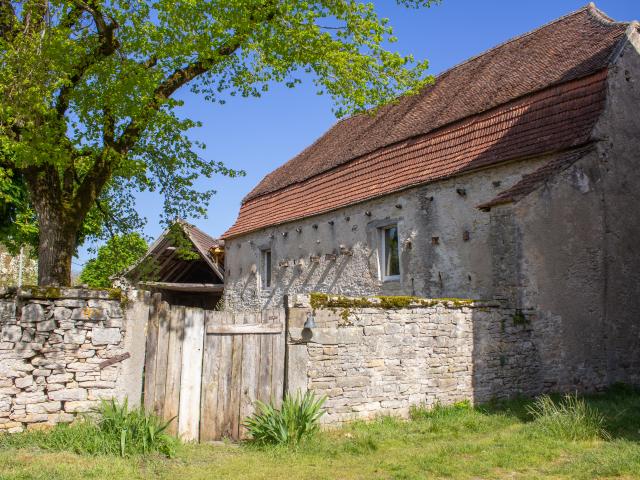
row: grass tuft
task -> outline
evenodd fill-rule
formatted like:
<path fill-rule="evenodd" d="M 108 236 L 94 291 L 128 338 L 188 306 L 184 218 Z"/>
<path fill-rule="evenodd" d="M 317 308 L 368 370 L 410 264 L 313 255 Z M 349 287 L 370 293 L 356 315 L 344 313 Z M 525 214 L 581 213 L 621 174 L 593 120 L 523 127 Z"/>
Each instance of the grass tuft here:
<path fill-rule="evenodd" d="M 267 444 L 272 445 L 298 445 L 301 441 L 317 432 L 319 428 L 319 420 L 324 413 L 322 407 L 325 401 L 325 397 L 317 398 L 310 390 L 303 395 L 299 393 L 285 396 L 280 410 L 273 405 L 257 401 L 257 411 L 244 422 L 254 443 L 261 445 Z"/>
<path fill-rule="evenodd" d="M 637 478 L 640 471 L 640 390 L 627 386 L 615 386 L 605 393 L 580 397 L 591 408 L 606 418 L 605 428 L 612 438 L 606 440 L 570 441 L 544 433 L 536 420 L 528 412 L 536 400 L 524 398 L 498 400 L 474 407 L 467 405 L 440 406 L 429 411 L 414 409 L 413 420 L 384 416 L 354 422 L 311 435 L 293 448 L 289 445 L 263 447 L 251 442 L 239 445 L 224 442 L 213 444 L 187 444 L 179 448 L 173 460 L 157 455 L 143 457 L 91 456 L 35 449 L 29 443 L 22 449 L 16 441 L 5 448 L 0 433 L 0 479 L 5 480 L 44 479 L 85 480 L 141 480 L 151 478 L 190 480 L 212 478 L 270 479 L 274 480 L 336 478 L 347 480 L 373 479 L 480 478 L 527 478 L 579 480 L 598 478 Z M 558 403 L 562 397 L 551 396 Z M 25 438 L 15 435 L 10 438 Z"/>
<path fill-rule="evenodd" d="M 97 411 L 97 418 L 86 416 L 71 424 L 60 424 L 48 430 L 28 432 L 0 437 L 0 448 L 15 448 L 36 447 L 50 451 L 68 451 L 83 455 L 114 455 L 125 457 L 158 453 L 172 458 L 175 454 L 178 439 L 164 433 L 170 422 L 164 422 L 155 415 L 146 413 L 142 408 L 129 410 L 126 399 L 122 405 L 111 400 L 102 402 Z"/>
<path fill-rule="evenodd" d="M 535 420 L 536 427 L 545 434 L 554 438 L 574 441 L 600 439 L 609 439 L 610 436 L 605 429 L 605 417 L 595 409 L 588 405 L 586 401 L 575 394 L 565 394 L 558 402 L 547 395 L 541 395 L 526 409 Z"/>

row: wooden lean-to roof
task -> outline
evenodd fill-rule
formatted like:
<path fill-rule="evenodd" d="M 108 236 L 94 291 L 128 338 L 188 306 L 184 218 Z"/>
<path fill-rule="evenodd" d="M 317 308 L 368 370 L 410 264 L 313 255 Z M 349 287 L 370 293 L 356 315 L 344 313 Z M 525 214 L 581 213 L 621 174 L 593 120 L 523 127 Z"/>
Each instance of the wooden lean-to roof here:
<path fill-rule="evenodd" d="M 185 255 L 181 251 L 186 245 L 176 245 L 174 236 L 169 228 L 151 245 L 146 255 L 124 275 L 142 287 L 177 291 L 200 292 L 218 292 L 222 291 L 224 280 L 224 240 L 213 238 L 198 228 L 182 220 L 177 220 L 174 225 L 180 228 L 189 244 L 189 249 L 198 255 L 194 257 Z"/>
<path fill-rule="evenodd" d="M 339 122 L 313 144 L 291 160 L 265 177 L 244 200 L 237 221 L 222 237 L 229 238 L 267 227 L 322 213 L 414 186 L 431 182 L 503 162 L 571 149 L 588 143 L 592 129 L 604 106 L 607 67 L 621 42 L 628 24 L 613 21 L 591 4 L 586 7 L 479 55 L 439 75 L 434 83 L 417 95 L 404 97 L 372 114 L 361 114 Z"/>

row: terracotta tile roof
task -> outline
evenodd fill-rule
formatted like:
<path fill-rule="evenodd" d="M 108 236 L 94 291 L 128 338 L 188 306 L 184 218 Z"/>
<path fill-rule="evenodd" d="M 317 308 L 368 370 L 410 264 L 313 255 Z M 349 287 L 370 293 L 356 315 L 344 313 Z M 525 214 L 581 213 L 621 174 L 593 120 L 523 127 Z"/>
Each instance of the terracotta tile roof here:
<path fill-rule="evenodd" d="M 435 83 L 416 96 L 402 98 L 373 115 L 363 114 L 339 122 L 311 146 L 269 175 L 245 198 L 237 221 L 222 237 L 230 237 L 268 226 L 314 215 L 422 183 L 429 182 L 500 162 L 573 147 L 587 142 L 592 128 L 604 105 L 606 68 L 628 24 L 613 22 L 591 5 L 538 29 L 505 43 L 438 76 Z"/>
<path fill-rule="evenodd" d="M 566 169 L 583 157 L 594 150 L 593 146 L 589 145 L 584 147 L 576 149 L 556 155 L 547 163 L 535 171 L 522 177 L 522 179 L 510 188 L 502 192 L 490 201 L 477 206 L 477 208 L 484 210 L 488 210 L 492 207 L 499 205 L 518 201 L 534 191 L 547 181 L 562 171 Z"/>
<path fill-rule="evenodd" d="M 224 246 L 224 240 L 212 237 L 207 234 L 195 226 L 179 219 L 179 222 L 182 226 L 185 232 L 200 251 L 209 252 L 213 248 Z"/>

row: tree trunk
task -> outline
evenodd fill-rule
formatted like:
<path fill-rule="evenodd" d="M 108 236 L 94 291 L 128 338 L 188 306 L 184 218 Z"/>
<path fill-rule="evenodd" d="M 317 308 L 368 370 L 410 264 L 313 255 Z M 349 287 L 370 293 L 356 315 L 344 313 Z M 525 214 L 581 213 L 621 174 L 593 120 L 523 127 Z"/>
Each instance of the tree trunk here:
<path fill-rule="evenodd" d="M 64 205 L 59 179 L 56 171 L 52 167 L 43 171 L 39 171 L 26 176 L 29 187 L 30 197 L 38 218 L 39 234 L 38 261 L 38 286 L 69 286 L 71 282 L 71 261 L 75 250 L 77 226 L 81 223 L 82 219 L 78 219 L 68 213 Z"/>
<path fill-rule="evenodd" d="M 76 231 L 59 212 L 50 211 L 49 215 L 41 213 L 38 207 L 39 229 L 38 270 L 38 285 L 43 286 L 69 286 L 71 282 L 71 261 L 75 251 Z"/>

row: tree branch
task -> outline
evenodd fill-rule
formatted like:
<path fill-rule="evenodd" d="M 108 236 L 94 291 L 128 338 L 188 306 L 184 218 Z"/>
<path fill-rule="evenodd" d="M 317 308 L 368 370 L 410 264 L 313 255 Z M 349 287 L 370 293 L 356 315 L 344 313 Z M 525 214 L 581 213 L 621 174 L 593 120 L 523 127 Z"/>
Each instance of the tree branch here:
<path fill-rule="evenodd" d="M 235 53 L 250 34 L 252 27 L 247 27 L 246 31 L 237 33 L 234 37 L 216 49 L 211 56 L 199 59 L 184 67 L 176 70 L 159 85 L 154 92 L 154 96 L 147 107 L 150 112 L 156 112 L 166 100 L 181 87 L 209 70 L 222 58 L 230 56 Z M 133 146 L 146 126 L 148 119 L 132 119 L 125 128 L 121 136 L 115 144 L 115 150 L 121 154 L 127 153 Z M 251 26 L 261 22 L 266 23 L 270 22 L 278 15 L 278 0 L 265 0 L 263 5 L 257 6 L 249 16 Z M 153 67 L 157 60 L 152 56 L 145 64 Z"/>
<path fill-rule="evenodd" d="M 110 147 L 105 147 L 100 156 L 94 163 L 92 167 L 84 177 L 71 202 L 69 214 L 76 220 L 78 225 L 80 225 L 91 207 L 98 198 L 104 186 L 110 177 L 114 167 L 114 162 L 109 158 L 112 152 Z"/>
<path fill-rule="evenodd" d="M 14 9 L 10 1 L 11 0 L 0 0 L 0 37 L 8 40 L 12 39 L 15 32 L 16 32 L 19 22 Z"/>
<path fill-rule="evenodd" d="M 75 68 L 75 73 L 69 78 L 69 82 L 61 88 L 56 104 L 56 111 L 59 118 L 63 117 L 68 108 L 72 90 L 77 86 L 89 68 L 103 59 L 108 57 L 117 51 L 120 45 L 114 33 L 118 26 L 115 22 L 108 23 L 100 10 L 94 4 L 90 4 L 79 1 L 75 3 L 78 10 L 77 19 L 85 11 L 92 15 L 98 34 L 100 42 L 97 50 L 90 53 L 83 57 L 79 64 Z"/>
<path fill-rule="evenodd" d="M 25 33 L 31 33 L 39 31 L 45 21 L 48 10 L 48 2 L 41 0 L 26 1 L 23 7 L 23 17 L 22 24 L 23 24 Z"/>
<path fill-rule="evenodd" d="M 111 225 L 108 220 L 109 218 L 116 223 L 117 223 L 117 219 L 109 212 L 104 208 L 100 200 L 96 198 L 96 206 L 100 212 L 104 215 L 105 219 L 105 225 L 106 227 L 109 232 L 111 238 L 115 238 L 115 234 L 113 230 Z"/>
<path fill-rule="evenodd" d="M 110 148 L 114 146 L 115 126 L 115 120 L 109 107 L 104 107 L 103 112 L 104 117 L 103 136 L 103 144 Z"/>
<path fill-rule="evenodd" d="M 85 11 L 84 9 L 77 5 L 73 5 L 66 14 L 61 17 L 60 23 L 60 27 L 65 28 L 71 29 L 80 19 Z"/>
<path fill-rule="evenodd" d="M 147 106 L 147 110 L 151 112 L 156 112 L 166 100 L 181 87 L 211 69 L 220 58 L 230 56 L 240 48 L 242 39 L 235 38 L 226 44 L 218 48 L 212 56 L 206 59 L 198 60 L 181 69 L 177 69 L 162 82 L 154 91 L 153 98 Z M 114 146 L 115 149 L 118 153 L 123 154 L 130 150 L 137 141 L 146 124 L 146 120 L 138 119 L 132 119 L 125 128 L 122 134 Z"/>

